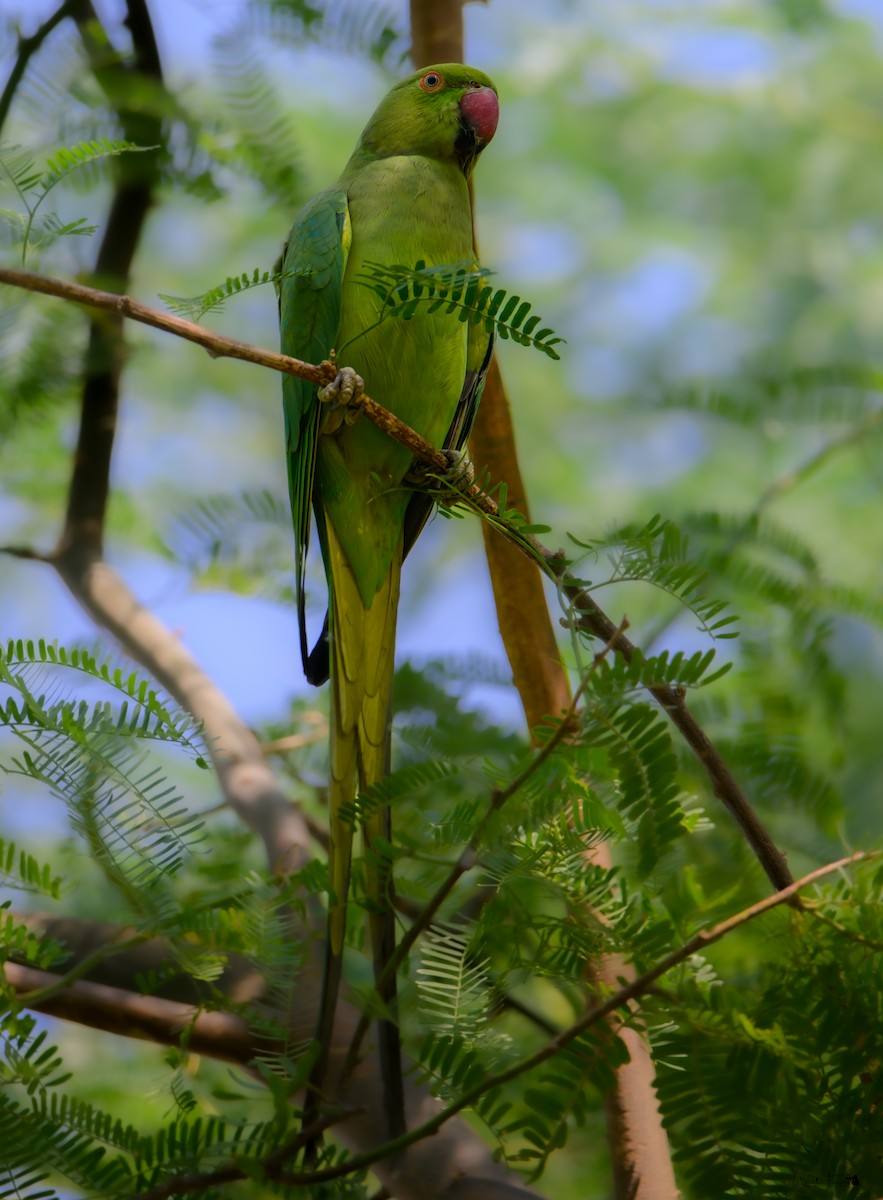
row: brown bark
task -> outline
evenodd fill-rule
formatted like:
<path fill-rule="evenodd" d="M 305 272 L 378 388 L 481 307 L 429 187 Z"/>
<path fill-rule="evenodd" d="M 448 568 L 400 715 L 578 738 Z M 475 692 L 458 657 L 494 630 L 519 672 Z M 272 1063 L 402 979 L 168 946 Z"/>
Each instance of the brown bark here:
<path fill-rule="evenodd" d="M 411 55 L 415 68 L 432 64 L 463 61 L 463 25 L 462 10 L 465 0 L 410 0 L 410 20 L 412 40 Z"/>
<path fill-rule="evenodd" d="M 500 630 L 529 728 L 535 729 L 547 715 L 559 716 L 569 703 L 570 693 L 544 591 L 541 572 L 509 541 L 485 521 L 482 528 Z M 491 479 L 507 484 L 507 506 L 515 508 L 530 520 L 528 505 L 517 456 L 511 410 L 496 357 L 492 360 L 476 422 L 471 436 L 470 447 L 478 478 L 487 468 Z"/>

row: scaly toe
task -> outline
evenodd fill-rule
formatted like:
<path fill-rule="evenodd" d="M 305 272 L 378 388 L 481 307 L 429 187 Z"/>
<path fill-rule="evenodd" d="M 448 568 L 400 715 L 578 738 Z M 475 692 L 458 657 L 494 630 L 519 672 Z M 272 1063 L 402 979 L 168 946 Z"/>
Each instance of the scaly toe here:
<path fill-rule="evenodd" d="M 448 469 L 442 477 L 445 483 L 459 491 L 466 491 L 473 485 L 475 478 L 475 472 L 473 464 L 468 457 L 466 450 L 446 449 L 442 451 L 448 461 Z"/>
<path fill-rule="evenodd" d="M 357 408 L 361 397 L 364 391 L 364 381 L 352 368 L 343 367 L 338 372 L 334 380 L 327 385 L 319 389 L 317 394 L 319 399 L 322 403 L 329 403 L 336 407 L 344 408 L 351 407 Z"/>

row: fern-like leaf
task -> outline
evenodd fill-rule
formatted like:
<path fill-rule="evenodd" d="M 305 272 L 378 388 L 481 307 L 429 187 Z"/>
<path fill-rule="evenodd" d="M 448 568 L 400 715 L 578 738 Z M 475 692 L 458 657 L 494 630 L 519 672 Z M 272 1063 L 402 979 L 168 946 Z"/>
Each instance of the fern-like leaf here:
<path fill-rule="evenodd" d="M 23 774 L 43 783 L 68 806 L 74 825 L 81 831 L 115 883 L 137 901 L 139 890 L 176 871 L 187 853 L 201 838 L 201 821 L 188 811 L 178 790 L 168 784 L 160 767 L 151 765 L 139 743 L 151 739 L 177 744 L 195 752 L 196 762 L 206 765 L 191 720 L 163 704 L 145 681 L 99 662 L 86 652 L 61 648 L 48 643 L 10 642 L 0 657 L 0 681 L 15 693 L 0 706 L 0 726 L 6 726 L 24 744 L 23 754 L 1 769 L 10 774 Z M 125 697 L 117 710 L 106 700 L 90 704 L 59 694 L 59 684 L 51 679 L 51 668 L 81 672 L 110 686 Z M 48 682 L 51 690 L 42 693 L 36 689 Z"/>
<path fill-rule="evenodd" d="M 255 267 L 251 274 L 244 272 L 235 276 L 228 276 L 223 283 L 216 285 L 199 295 L 189 298 L 160 294 L 160 298 L 173 313 L 197 323 L 208 313 L 220 311 L 231 297 L 264 285 L 271 284 L 277 286 L 282 279 L 298 273 L 293 271 L 285 272 L 273 272 Z"/>
<path fill-rule="evenodd" d="M 51 867 L 47 864 L 40 865 L 31 855 L 22 850 L 17 850 L 15 844 L 0 837 L 0 886 L 49 896 L 57 900 L 61 896 L 62 878 L 52 873 Z"/>
<path fill-rule="evenodd" d="M 422 944 L 420 962 L 416 974 L 421 1014 L 427 1027 L 461 1039 L 465 1042 L 474 1041 L 487 1020 L 489 1007 L 488 960 L 470 949 L 471 940 L 467 931 L 451 926 L 435 925 L 428 933 Z"/>
<path fill-rule="evenodd" d="M 484 283 L 491 272 L 470 264 L 455 264 L 428 268 L 421 259 L 413 268 L 369 262 L 357 281 L 377 293 L 383 304 L 380 320 L 388 316 L 409 320 L 422 305 L 431 313 L 442 311 L 455 315 L 464 323 L 483 324 L 488 332 L 538 350 L 555 360 L 561 357 L 554 347 L 564 341 L 549 327 L 540 328 L 542 319 L 531 313 L 531 303 L 502 289 L 495 289 Z"/>
<path fill-rule="evenodd" d="M 54 188 L 76 171 L 102 160 L 128 153 L 152 151 L 157 146 L 140 146 L 125 140 L 99 138 L 60 148 L 48 157 L 43 170 L 35 170 L 33 154 L 19 147 L 0 147 L 0 170 L 15 190 L 26 211 L 21 220 L 16 223 L 7 217 L 7 227 L 19 235 L 15 239 L 21 243 L 22 264 L 26 264 L 30 250 L 37 245 L 44 246 L 62 236 L 89 234 L 98 227 L 87 225 L 85 218 L 63 223 L 54 213 L 38 220 L 38 211 Z"/>

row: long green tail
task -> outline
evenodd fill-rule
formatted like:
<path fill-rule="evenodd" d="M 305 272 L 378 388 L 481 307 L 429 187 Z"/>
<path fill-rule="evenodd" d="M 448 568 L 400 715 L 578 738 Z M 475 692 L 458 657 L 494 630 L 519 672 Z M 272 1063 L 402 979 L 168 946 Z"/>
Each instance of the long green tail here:
<path fill-rule="evenodd" d="M 319 1104 L 325 1087 L 330 1043 L 341 978 L 354 828 L 340 817 L 341 808 L 389 772 L 391 697 L 401 562 L 401 544 L 394 556 L 388 579 L 374 597 L 370 608 L 365 608 L 352 571 L 344 555 L 330 520 L 326 520 L 327 551 L 332 583 L 330 613 L 331 720 L 330 825 L 329 867 L 333 894 L 329 904 L 325 966 L 317 1039 L 321 1048 L 310 1078 L 305 1125 Z M 363 826 L 366 850 L 366 892 L 371 905 L 370 928 L 375 980 L 379 977 L 395 946 L 395 923 L 392 905 L 392 879 L 384 856 L 369 851 L 376 838 L 390 839 L 390 811 L 385 808 L 369 815 Z M 389 1137 L 398 1136 L 405 1128 L 400 1042 L 396 1022 L 382 1019 L 377 1028 Z M 396 986 L 394 978 L 381 989 L 381 1000 L 389 1010 L 395 1006 Z"/>

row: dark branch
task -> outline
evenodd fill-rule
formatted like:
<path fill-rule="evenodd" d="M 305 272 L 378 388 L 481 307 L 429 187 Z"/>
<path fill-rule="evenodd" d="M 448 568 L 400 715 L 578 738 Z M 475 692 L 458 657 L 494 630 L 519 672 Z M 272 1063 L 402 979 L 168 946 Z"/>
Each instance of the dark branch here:
<path fill-rule="evenodd" d="M 256 1050 L 251 1033 L 245 1020 L 230 1013 L 201 1011 L 191 1005 L 134 992 L 96 982 L 77 980 L 61 990 L 56 990 L 63 977 L 8 961 L 4 966 L 6 980 L 27 1007 L 46 1014 L 119 1035 L 146 1040 L 162 1045 L 179 1046 L 184 1042 L 190 1050 L 213 1058 L 245 1065 L 254 1058 Z M 44 999 L 31 999 L 29 993 L 35 996 L 45 993 Z"/>
<path fill-rule="evenodd" d="M 689 711 L 681 690 L 667 685 L 651 685 L 647 689 L 682 735 L 708 776 L 715 793 L 737 822 L 773 886 L 779 891 L 794 882 L 784 855 L 775 845 L 711 740 Z M 567 573 L 562 576 L 565 592 L 576 610 L 581 628 L 606 643 L 616 635 L 616 626 L 584 589 L 567 583 Z M 623 634 L 615 642 L 616 649 L 627 662 L 632 662 L 635 646 Z M 554 556 L 545 560 L 553 566 Z M 541 547 L 544 556 L 549 552 Z"/>
<path fill-rule="evenodd" d="M 25 74 L 30 60 L 57 26 L 68 17 L 78 16 L 90 6 L 82 0 L 65 0 L 56 11 L 52 14 L 29 37 L 19 38 L 18 52 L 0 99 L 0 132 L 6 122 L 15 94 Z"/>
<path fill-rule="evenodd" d="M 116 313 L 109 319 L 90 321 L 79 427 L 64 526 L 58 549 L 63 556 L 100 556 L 109 487 L 110 464 L 116 428 L 120 382 L 124 358 L 123 319 Z M 119 93 L 124 97 L 117 110 L 126 140 L 143 145 L 155 145 L 163 140 L 160 118 L 126 108 L 127 86 L 143 75 L 161 84 L 162 74 L 158 51 L 149 13 L 143 0 L 128 0 L 126 21 L 132 34 L 134 54 L 130 64 L 103 65 L 106 47 L 93 38 L 91 5 L 83 6 L 77 21 L 97 78 L 110 99 Z M 124 292 L 153 199 L 159 170 L 153 155 L 135 156 L 137 163 L 122 158 L 118 164 L 118 178 L 95 266 L 95 275 L 106 285 Z"/>

